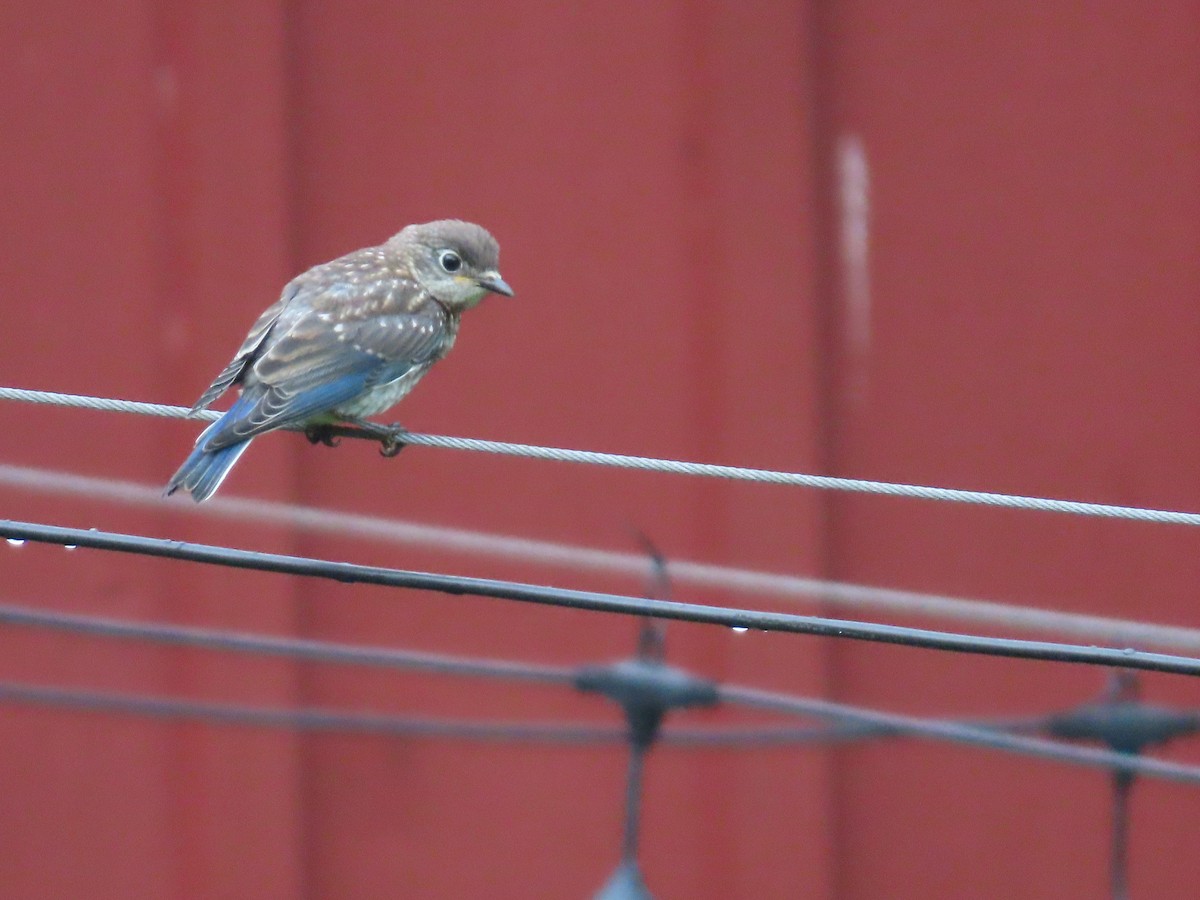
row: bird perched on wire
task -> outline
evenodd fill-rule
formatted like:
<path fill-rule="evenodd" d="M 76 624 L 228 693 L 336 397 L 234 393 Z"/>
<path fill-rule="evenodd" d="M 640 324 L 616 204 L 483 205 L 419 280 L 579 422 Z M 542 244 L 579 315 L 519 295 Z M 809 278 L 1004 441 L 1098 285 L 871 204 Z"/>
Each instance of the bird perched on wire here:
<path fill-rule="evenodd" d="M 395 405 L 454 344 L 463 312 L 476 306 L 489 292 L 510 296 L 514 293 L 498 272 L 498 244 L 488 231 L 477 225 L 455 219 L 408 226 L 380 246 L 363 249 L 312 268 L 292 280 L 253 326 L 236 355 L 194 405 L 193 411 L 203 410 L 235 384 L 242 392 L 229 410 L 200 434 L 194 449 L 165 487 L 166 496 L 182 488 L 199 503 L 213 494 L 254 437 L 276 428 L 300 426 L 307 430 L 310 440 L 331 443 L 332 426 L 350 424 L 381 440 L 387 456 L 400 451 L 402 430 L 363 420 Z"/>

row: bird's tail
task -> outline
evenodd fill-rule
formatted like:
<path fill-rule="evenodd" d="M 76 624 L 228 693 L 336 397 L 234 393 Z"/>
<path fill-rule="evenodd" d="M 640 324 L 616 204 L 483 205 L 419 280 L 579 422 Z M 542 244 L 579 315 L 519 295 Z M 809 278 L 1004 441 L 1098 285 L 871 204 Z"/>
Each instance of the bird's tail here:
<path fill-rule="evenodd" d="M 195 502 L 202 502 L 216 491 L 240 456 L 249 447 L 250 439 L 213 450 L 206 449 L 209 436 L 223 420 L 217 420 L 200 435 L 192 452 L 166 485 L 163 496 L 168 496 L 181 489 L 191 494 Z"/>

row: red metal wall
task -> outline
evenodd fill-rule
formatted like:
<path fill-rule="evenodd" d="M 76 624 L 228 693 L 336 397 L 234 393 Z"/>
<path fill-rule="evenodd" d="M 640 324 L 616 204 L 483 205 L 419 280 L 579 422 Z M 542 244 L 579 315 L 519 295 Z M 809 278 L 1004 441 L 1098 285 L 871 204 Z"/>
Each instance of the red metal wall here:
<path fill-rule="evenodd" d="M 0 384 L 190 404 L 290 274 L 421 220 L 453 214 L 485 223 L 498 235 L 517 300 L 489 302 L 469 317 L 455 352 L 401 408 L 400 419 L 418 430 L 651 455 L 1180 508 L 1200 508 L 1190 474 L 1198 433 L 1190 391 L 1196 380 L 1198 22 L 1189 4 L 1104 9 L 1081 15 L 982 4 L 601 4 L 167 3 L 10 2 L 0 14 L 5 333 Z M 269 732 L 0 707 L 0 897 L 589 897 L 616 862 L 625 756 L 615 749 L 537 748 Z M 641 528 L 674 557 L 1191 624 L 1197 537 L 1179 530 L 720 483 L 418 449 L 384 461 L 368 447 L 313 448 L 293 435 L 258 440 L 223 492 L 624 551 Z M 649 886 L 662 898 L 953 896 L 1093 897 L 1103 892 L 1108 821 L 1103 775 L 955 748 L 895 742 L 841 750 L 655 751 L 648 768 L 643 857 Z M 629 653 L 636 626 L 618 619 L 490 601 L 316 583 L 33 546 L 0 549 L 5 602 L 565 664 Z M 230 700 L 449 716 L 612 721 L 604 705 L 555 691 L 112 645 L 29 632 L 0 631 L 0 678 Z M 1092 671 L 671 625 L 670 658 L 710 676 L 935 715 L 1046 711 L 1092 694 L 1101 679 Z M 3 489 L 5 515 L 374 563 L 631 591 L 632 579 L 192 517 L 184 500 L 142 510 Z M 2 462 L 162 483 L 191 443 L 191 424 L 0 405 Z M 1186 895 L 1198 878 L 1185 844 L 1200 794 L 1147 783 L 1136 795 L 1132 883 L 1143 896 Z M 1147 678 L 1153 698 L 1195 703 L 1191 683 Z M 688 598 L 750 605 L 763 599 L 687 590 Z"/>
<path fill-rule="evenodd" d="M 1182 509 L 1200 508 L 1195 472 L 1200 439 L 1194 394 L 1200 379 L 1200 256 L 1200 62 L 1200 19 L 1193 5 L 1044 5 L 1020 15 L 1004 4 L 837 4 L 823 23 L 828 40 L 823 82 L 837 133 L 861 140 L 870 163 L 872 241 L 870 344 L 856 357 L 844 323 L 839 324 L 832 469 L 865 477 Z M 916 896 L 923 888 L 949 896 L 1106 896 L 1107 806 L 1103 775 L 916 745 L 900 748 L 879 745 L 842 754 L 835 763 L 843 844 L 837 878 L 847 897 Z M 828 540 L 833 576 L 1085 612 L 1195 625 L 1200 540 L 1191 531 L 1003 511 L 948 509 L 904 502 L 837 499 Z M 863 702 L 966 714 L 983 700 L 1008 713 L 1070 703 L 1101 685 L 1094 671 L 840 645 L 831 649 L 836 690 Z M 1193 855 L 1179 851 L 1200 800 L 1194 792 L 1148 784 L 1134 802 L 1132 896 L 1190 895 L 1200 874 Z M 1146 679 L 1151 697 L 1195 706 L 1196 685 L 1181 679 Z"/>

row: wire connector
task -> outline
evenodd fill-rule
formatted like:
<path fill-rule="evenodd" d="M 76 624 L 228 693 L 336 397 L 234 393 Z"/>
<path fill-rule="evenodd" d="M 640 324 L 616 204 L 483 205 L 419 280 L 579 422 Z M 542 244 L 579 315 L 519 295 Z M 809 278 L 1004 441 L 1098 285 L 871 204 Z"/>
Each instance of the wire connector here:
<path fill-rule="evenodd" d="M 658 735 L 663 718 L 671 709 L 715 705 L 719 699 L 717 684 L 665 664 L 665 637 L 663 623 L 643 616 L 636 657 L 601 666 L 584 666 L 577 671 L 573 684 L 581 691 L 601 694 L 621 705 L 628 723 L 629 758 L 625 802 L 625 822 L 620 865 L 593 900 L 653 900 L 641 875 L 637 854 L 644 759 Z M 657 576 L 656 587 L 660 593 L 670 594 L 662 556 L 651 548 Z"/>
<path fill-rule="evenodd" d="M 716 683 L 663 663 L 639 658 L 624 660 L 604 666 L 587 666 L 580 669 L 574 679 L 575 687 L 584 692 L 602 694 L 622 706 L 630 727 L 632 740 L 641 748 L 650 747 L 657 735 L 658 729 L 665 714 L 672 709 L 715 705 L 718 701 Z"/>
<path fill-rule="evenodd" d="M 1101 742 L 1117 752 L 1139 754 L 1146 748 L 1166 743 L 1173 739 L 1200 731 L 1200 715 L 1190 710 L 1177 710 L 1145 703 L 1140 698 L 1137 682 L 1123 673 L 1116 677 L 1102 698 L 1048 718 L 1045 729 L 1050 735 L 1069 740 Z"/>
<path fill-rule="evenodd" d="M 1200 715 L 1193 711 L 1171 709 L 1144 703 L 1141 698 L 1140 683 L 1131 672 L 1116 672 L 1111 678 L 1102 698 L 1048 718 L 1044 727 L 1048 733 L 1067 740 L 1100 742 L 1132 759 L 1137 759 L 1145 748 L 1166 743 L 1177 737 L 1192 734 L 1200 730 Z M 1132 766 L 1112 770 L 1112 820 L 1110 862 L 1110 894 L 1113 900 L 1129 900 L 1129 841 L 1130 797 L 1136 773 Z"/>

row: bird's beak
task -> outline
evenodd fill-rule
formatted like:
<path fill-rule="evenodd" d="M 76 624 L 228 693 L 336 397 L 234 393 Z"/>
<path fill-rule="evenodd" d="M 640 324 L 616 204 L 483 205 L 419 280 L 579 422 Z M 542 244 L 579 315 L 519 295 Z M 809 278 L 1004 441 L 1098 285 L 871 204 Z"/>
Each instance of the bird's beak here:
<path fill-rule="evenodd" d="M 478 284 L 486 290 L 499 294 L 510 297 L 514 296 L 514 291 L 503 279 L 497 271 L 491 271 L 483 274 L 478 280 Z"/>

